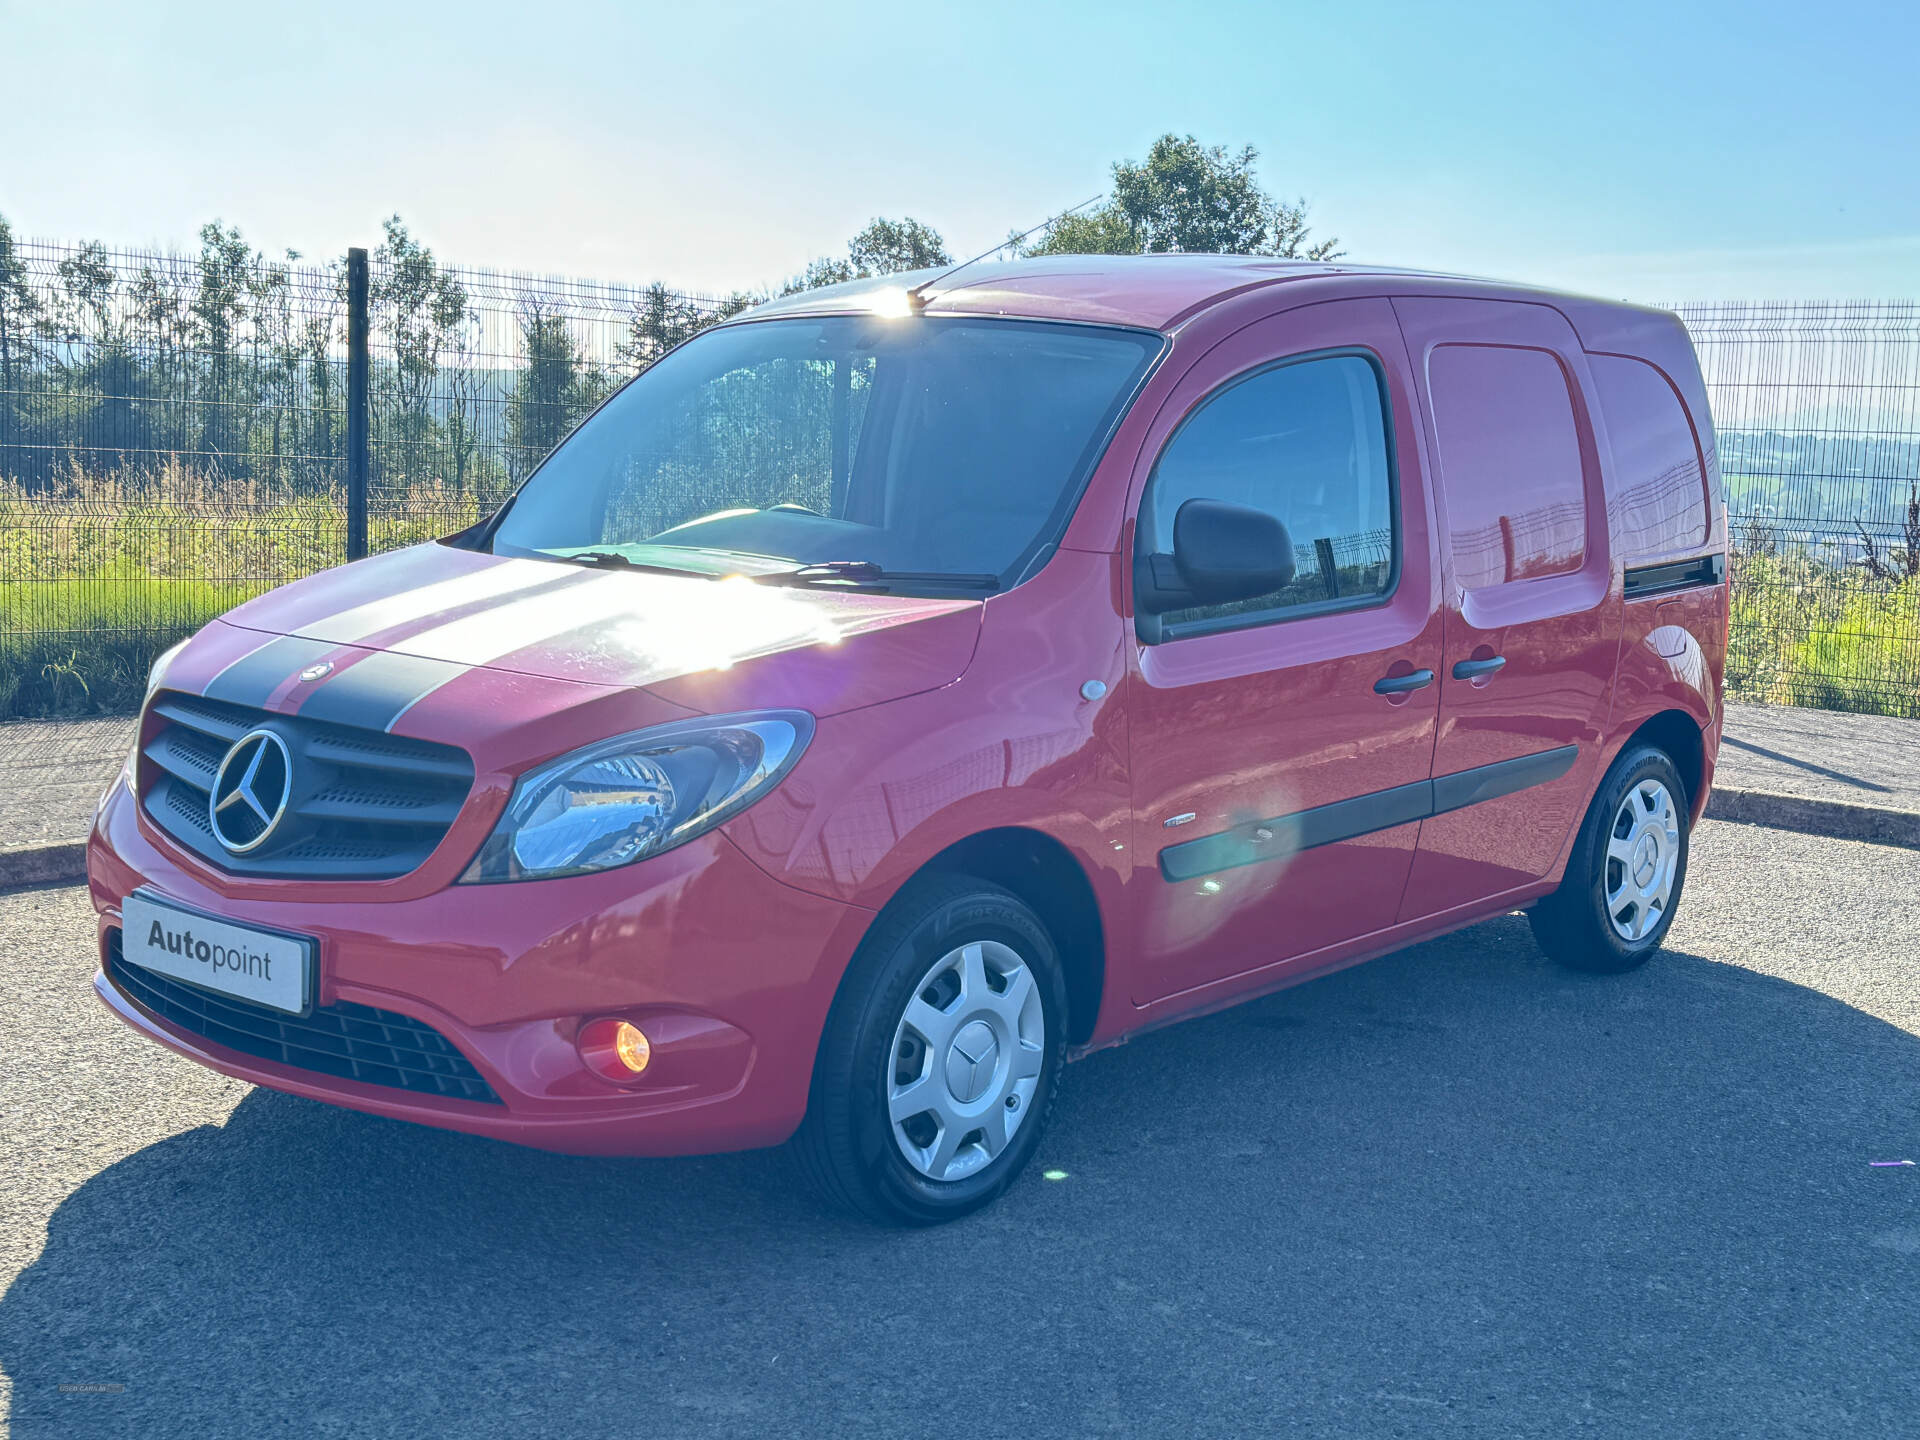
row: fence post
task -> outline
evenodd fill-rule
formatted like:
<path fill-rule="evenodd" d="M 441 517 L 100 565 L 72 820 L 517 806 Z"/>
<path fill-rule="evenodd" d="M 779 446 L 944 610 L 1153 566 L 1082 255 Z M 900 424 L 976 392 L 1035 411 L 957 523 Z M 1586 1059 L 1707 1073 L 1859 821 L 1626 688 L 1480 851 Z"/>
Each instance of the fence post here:
<path fill-rule="evenodd" d="M 369 470 L 369 284 L 368 251 L 363 248 L 349 248 L 347 263 L 347 335 L 348 357 L 347 386 L 347 503 L 346 560 L 353 561 L 367 556 L 367 505 Z"/>

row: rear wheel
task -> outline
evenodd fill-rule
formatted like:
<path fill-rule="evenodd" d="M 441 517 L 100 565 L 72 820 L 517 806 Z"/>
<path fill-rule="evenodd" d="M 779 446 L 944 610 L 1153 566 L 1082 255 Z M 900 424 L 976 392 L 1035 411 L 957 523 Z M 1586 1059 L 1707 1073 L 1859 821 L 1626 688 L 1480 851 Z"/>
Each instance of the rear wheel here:
<path fill-rule="evenodd" d="M 1685 788 L 1670 757 L 1650 745 L 1631 746 L 1610 768 L 1580 829 L 1561 887 L 1533 908 L 1529 917 L 1538 942 L 1558 963 L 1587 972 L 1618 973 L 1644 964 L 1663 942 L 1679 903 L 1686 874 L 1690 838 Z"/>
<path fill-rule="evenodd" d="M 847 974 L 823 1035 L 807 1116 L 792 1145 L 803 1172 L 828 1199 L 873 1220 L 898 1224 L 932 1224 L 967 1214 L 997 1197 L 1032 1156 L 1051 1110 L 1061 1063 L 1065 1028 L 1065 985 L 1055 946 L 1036 914 L 1012 893 L 987 882 L 961 877 L 939 877 L 911 886 L 876 923 Z"/>

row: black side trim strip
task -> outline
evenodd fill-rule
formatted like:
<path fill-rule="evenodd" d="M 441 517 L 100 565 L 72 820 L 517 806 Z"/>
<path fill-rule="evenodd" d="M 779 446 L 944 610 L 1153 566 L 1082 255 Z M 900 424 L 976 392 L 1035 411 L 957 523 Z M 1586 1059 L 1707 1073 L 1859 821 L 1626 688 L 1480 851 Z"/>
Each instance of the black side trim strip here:
<path fill-rule="evenodd" d="M 1190 879 L 1203 874 L 1277 858 L 1421 819 L 1431 813 L 1432 781 L 1419 781 L 1267 820 L 1168 847 L 1159 853 L 1162 876 L 1171 881 Z"/>
<path fill-rule="evenodd" d="M 1434 778 L 1432 815 L 1440 815 L 1558 779 L 1570 769 L 1578 755 L 1578 745 L 1566 746 Z"/>
<path fill-rule="evenodd" d="M 1162 849 L 1158 858 L 1162 876 L 1171 883 L 1273 859 L 1376 832 L 1501 797 L 1560 778 L 1572 767 L 1580 747 L 1569 745 L 1428 780 L 1416 782 L 1245 825 Z"/>
<path fill-rule="evenodd" d="M 1725 580 L 1725 556 L 1719 552 L 1682 561 L 1626 568 L 1624 575 L 1624 596 L 1629 600 L 1684 589 L 1705 586 L 1719 586 Z"/>

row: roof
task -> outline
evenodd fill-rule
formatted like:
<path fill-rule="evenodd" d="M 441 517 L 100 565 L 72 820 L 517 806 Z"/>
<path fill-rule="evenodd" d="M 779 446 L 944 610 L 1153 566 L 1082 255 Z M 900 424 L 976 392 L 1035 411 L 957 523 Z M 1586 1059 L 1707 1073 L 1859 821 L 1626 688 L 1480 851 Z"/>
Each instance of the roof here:
<path fill-rule="evenodd" d="M 969 265 L 941 281 L 944 269 L 926 269 L 827 286 L 777 299 L 747 312 L 750 318 L 869 311 L 890 300 L 903 304 L 902 291 L 938 279 L 925 293 L 928 314 L 984 314 L 1129 325 L 1165 331 L 1229 296 L 1250 289 L 1283 283 L 1373 276 L 1451 282 L 1485 293 L 1489 288 L 1538 295 L 1534 288 L 1460 276 L 1343 261 L 1315 262 L 1210 254 L 1159 254 L 1120 256 L 1055 256 Z"/>

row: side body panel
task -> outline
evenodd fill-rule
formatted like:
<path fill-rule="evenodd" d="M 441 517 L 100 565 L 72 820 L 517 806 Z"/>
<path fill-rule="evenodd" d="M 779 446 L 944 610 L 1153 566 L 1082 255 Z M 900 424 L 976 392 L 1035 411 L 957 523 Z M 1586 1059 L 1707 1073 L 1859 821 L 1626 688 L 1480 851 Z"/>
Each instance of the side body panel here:
<path fill-rule="evenodd" d="M 810 749 L 778 790 L 721 828 L 751 859 L 786 885 L 877 910 L 924 865 L 947 847 L 982 831 L 1013 828 L 1035 831 L 1063 845 L 1089 879 L 1112 945 L 1125 945 L 1114 923 L 1125 911 L 1124 890 L 1134 870 L 1126 755 L 1127 674 L 1115 556 L 1061 549 L 1038 575 L 1014 591 L 988 600 L 975 661 L 962 678 L 943 689 L 821 721 Z M 1098 698 L 1084 699 L 1081 688 L 1092 680 L 1106 688 Z"/>
<path fill-rule="evenodd" d="M 1367 807 L 1380 794 L 1426 782 L 1433 753 L 1436 687 L 1383 696 L 1373 686 L 1384 677 L 1435 669 L 1440 652 L 1436 556 L 1411 378 L 1390 305 L 1383 300 L 1352 300 L 1303 307 L 1245 326 L 1190 369 L 1150 429 L 1133 480 L 1135 511 L 1163 446 L 1222 383 L 1276 360 L 1328 351 L 1364 349 L 1384 379 L 1398 495 L 1400 570 L 1397 586 L 1385 603 L 1134 646 L 1129 680 L 1137 867 L 1127 925 L 1135 950 L 1130 972 L 1135 1003 L 1148 1003 L 1353 938 L 1393 922 L 1413 859 L 1420 821 L 1361 816 L 1354 837 L 1318 844 L 1296 825 L 1303 813 L 1330 806 Z M 1193 855 L 1210 836 L 1226 862 L 1170 866 L 1163 878 L 1155 856 Z"/>
<path fill-rule="evenodd" d="M 1728 538 L 1712 425 L 1699 368 L 1684 331 L 1671 315 L 1598 305 L 1574 316 L 1588 345 L 1613 446 L 1608 507 L 1626 596 L 1610 731 L 1614 748 L 1661 712 L 1679 711 L 1702 730 L 1702 772 L 1690 804 L 1696 821 L 1704 811 L 1717 755 L 1730 601 L 1725 566 Z M 1705 556 L 1720 558 L 1720 583 L 1689 583 L 1670 590 L 1659 585 L 1661 568 Z"/>
<path fill-rule="evenodd" d="M 1326 339 L 1311 314 L 1341 304 L 1405 306 L 1341 280 L 1341 303 L 1312 299 L 1304 285 L 1239 296 L 1191 320 L 1117 432 L 1058 553 L 1031 582 L 987 602 L 975 661 L 955 684 L 824 721 L 813 749 L 780 791 L 724 828 L 752 860 L 784 883 L 876 911 L 939 852 L 983 830 L 1019 827 L 1057 840 L 1089 878 L 1103 929 L 1105 983 L 1091 1046 L 1283 987 L 1529 902 L 1553 887 L 1592 785 L 1632 728 L 1621 717 L 1679 707 L 1709 723 L 1711 704 L 1661 657 L 1621 651 L 1619 564 L 1604 530 L 1587 550 L 1606 565 L 1596 612 L 1578 618 L 1584 677 L 1576 704 L 1584 781 L 1569 774 L 1539 843 L 1548 853 L 1535 875 L 1493 876 L 1475 889 L 1439 887 L 1420 917 L 1391 902 L 1342 930 L 1330 918 L 1306 941 L 1282 927 L 1254 925 L 1209 979 L 1156 996 L 1167 963 L 1143 920 L 1171 887 L 1155 863 L 1167 834 L 1143 803 L 1138 831 L 1130 819 L 1137 779 L 1139 723 L 1157 701 L 1151 690 L 1181 679 L 1167 657 L 1150 657 L 1132 634 L 1130 515 L 1153 459 L 1176 418 L 1210 387 L 1208 359 L 1254 325 Z M 1407 380 L 1392 396 L 1407 559 L 1395 603 L 1441 606 L 1445 551 L 1431 494 L 1432 439 Z M 1349 717 L 1387 703 L 1363 692 L 1355 706 L 1341 657 L 1302 642 L 1289 715 L 1309 714 L 1322 760 L 1354 742 Z M 1702 625 L 1698 669 L 1716 676 L 1724 641 L 1712 642 L 1712 613 L 1724 614 L 1724 593 L 1684 601 Z M 1404 828 L 1410 835 L 1505 805 L 1524 814 L 1546 787 L 1537 788 Z M 1384 609 L 1328 618 L 1400 626 L 1400 643 L 1420 643 L 1409 615 Z M 1581 415 L 1591 476 L 1608 441 L 1598 410 Z M 1306 903 L 1332 912 L 1351 868 L 1336 866 Z M 1434 729 L 1444 677 L 1428 691 L 1426 716 L 1394 710 L 1395 722 Z M 1563 325 L 1551 334 L 1570 371 L 1584 377 L 1584 358 Z M 700 708 L 729 708 L 725 674 L 713 675 Z M 1266 865 L 1223 873 L 1219 899 L 1234 875 L 1271 887 Z M 1350 848 L 1337 844 L 1292 857 L 1294 867 Z M 1428 283 L 1418 287 L 1429 302 L 1454 302 L 1446 287 Z M 1077 688 L 1088 679 L 1108 686 L 1102 699 L 1083 701 Z M 1241 631 L 1210 638 L 1248 646 L 1264 632 Z M 1549 328 L 1559 312 L 1532 304 Z M 1419 554 L 1432 552 L 1425 579 L 1418 578 Z M 1592 495 L 1594 513 L 1607 514 L 1607 499 Z M 1271 778 L 1294 785 L 1283 766 Z"/>
<path fill-rule="evenodd" d="M 1552 876 L 1596 783 L 1618 649 L 1620 596 L 1606 519 L 1606 435 L 1578 337 L 1562 314 L 1545 305 L 1471 299 L 1398 298 L 1394 302 L 1413 358 L 1437 465 L 1436 502 L 1448 540 L 1439 728 L 1434 765 L 1436 788 L 1450 775 L 1490 765 L 1524 767 L 1557 750 L 1570 763 L 1554 777 L 1427 821 L 1399 917 L 1408 921 Z M 1505 449 L 1539 420 L 1538 407 L 1558 404 L 1569 420 L 1565 454 Z M 1550 488 L 1543 471 L 1563 460 L 1577 469 Z"/>
<path fill-rule="evenodd" d="M 1728 589 L 1723 585 L 1694 587 L 1681 593 L 1626 602 L 1608 758 L 1649 719 L 1669 710 L 1686 714 L 1702 730 L 1702 780 L 1689 799 L 1694 821 L 1703 813 L 1711 784 L 1721 731 L 1720 691 L 1728 618 Z"/>

